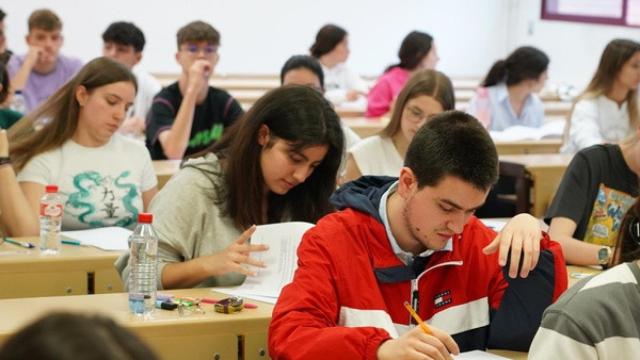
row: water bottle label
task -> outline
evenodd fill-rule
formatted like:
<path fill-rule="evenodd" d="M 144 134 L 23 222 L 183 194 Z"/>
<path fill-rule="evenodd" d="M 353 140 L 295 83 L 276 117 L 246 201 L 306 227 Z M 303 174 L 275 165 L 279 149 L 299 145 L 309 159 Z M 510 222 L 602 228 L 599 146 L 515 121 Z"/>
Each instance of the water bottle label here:
<path fill-rule="evenodd" d="M 40 216 L 48 216 L 55 217 L 62 216 L 63 210 L 63 208 L 61 204 L 47 204 L 44 203 L 40 204 Z"/>

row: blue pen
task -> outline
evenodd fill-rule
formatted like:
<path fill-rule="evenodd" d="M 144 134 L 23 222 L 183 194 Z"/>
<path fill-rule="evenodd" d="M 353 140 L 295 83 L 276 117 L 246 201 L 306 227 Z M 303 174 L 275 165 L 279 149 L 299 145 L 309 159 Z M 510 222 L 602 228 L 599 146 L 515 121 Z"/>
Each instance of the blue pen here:
<path fill-rule="evenodd" d="M 5 237 L 4 240 L 8 243 L 22 247 L 27 248 L 34 248 L 35 246 L 35 245 L 29 242 L 24 242 L 15 240 L 8 237 Z"/>
<path fill-rule="evenodd" d="M 72 240 L 61 240 L 61 243 L 64 244 L 71 245 L 80 246 L 82 245 L 80 241 Z"/>

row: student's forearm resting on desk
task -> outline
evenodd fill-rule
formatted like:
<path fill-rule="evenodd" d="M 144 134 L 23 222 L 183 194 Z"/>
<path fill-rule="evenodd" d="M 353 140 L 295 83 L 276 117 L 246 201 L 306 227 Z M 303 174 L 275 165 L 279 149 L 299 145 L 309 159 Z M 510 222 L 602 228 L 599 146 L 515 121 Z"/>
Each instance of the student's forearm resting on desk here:
<path fill-rule="evenodd" d="M 549 235 L 553 240 L 558 242 L 562 247 L 565 259 L 568 264 L 579 265 L 598 265 L 598 251 L 600 250 L 601 246 L 584 242 L 574 238 L 573 237 L 577 224 L 571 219 L 563 217 L 557 217 L 552 219 L 549 228 Z"/>

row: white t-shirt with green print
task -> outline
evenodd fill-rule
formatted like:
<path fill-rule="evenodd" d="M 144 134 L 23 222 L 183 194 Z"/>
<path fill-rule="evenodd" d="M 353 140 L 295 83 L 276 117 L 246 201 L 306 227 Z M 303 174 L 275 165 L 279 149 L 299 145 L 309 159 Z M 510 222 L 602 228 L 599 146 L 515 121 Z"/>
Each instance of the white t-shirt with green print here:
<path fill-rule="evenodd" d="M 76 230 L 108 226 L 133 227 L 137 220 L 137 214 L 143 210 L 142 194 L 156 186 L 157 180 L 149 153 L 142 143 L 115 133 L 109 142 L 103 146 L 94 148 L 82 146 L 70 139 L 61 147 L 38 155 L 31 159 L 18 175 L 18 182 L 32 182 L 44 185 L 57 184 L 64 201 L 64 214 L 62 226 L 63 230 Z"/>

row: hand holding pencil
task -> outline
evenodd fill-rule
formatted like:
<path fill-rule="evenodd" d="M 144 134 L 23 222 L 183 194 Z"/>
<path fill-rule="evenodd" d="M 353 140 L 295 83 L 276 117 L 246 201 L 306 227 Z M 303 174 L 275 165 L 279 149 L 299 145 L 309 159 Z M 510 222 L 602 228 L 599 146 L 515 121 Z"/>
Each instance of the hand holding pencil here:
<path fill-rule="evenodd" d="M 381 360 L 388 359 L 429 359 L 446 360 L 451 359 L 451 353 L 458 354 L 459 350 L 458 346 L 451 336 L 436 328 L 426 325 L 407 302 L 405 306 L 411 315 L 415 318 L 418 326 L 399 337 L 400 338 L 388 340 L 380 345 L 377 352 L 377 358 Z"/>

